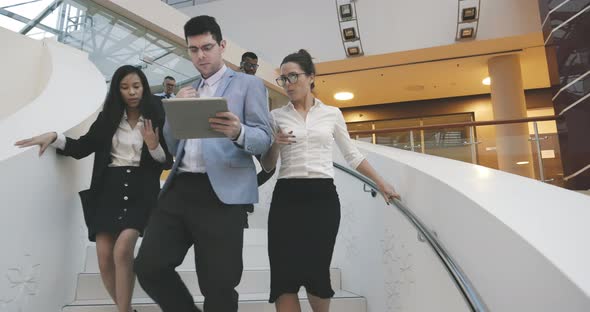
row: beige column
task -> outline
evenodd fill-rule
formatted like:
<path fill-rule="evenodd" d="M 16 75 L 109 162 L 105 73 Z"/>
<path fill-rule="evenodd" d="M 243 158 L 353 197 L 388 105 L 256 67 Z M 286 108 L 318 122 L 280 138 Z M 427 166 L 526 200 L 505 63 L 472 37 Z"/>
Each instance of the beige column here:
<path fill-rule="evenodd" d="M 488 62 L 488 70 L 491 80 L 491 96 L 494 118 L 496 120 L 527 118 L 526 107 L 519 56 L 518 54 L 500 56 L 491 58 Z M 529 131 L 527 123 L 518 124 L 500 125 L 496 126 L 496 149 L 498 160 L 499 169 L 508 172 L 528 177 L 534 178 L 535 174 L 529 137 Z"/>

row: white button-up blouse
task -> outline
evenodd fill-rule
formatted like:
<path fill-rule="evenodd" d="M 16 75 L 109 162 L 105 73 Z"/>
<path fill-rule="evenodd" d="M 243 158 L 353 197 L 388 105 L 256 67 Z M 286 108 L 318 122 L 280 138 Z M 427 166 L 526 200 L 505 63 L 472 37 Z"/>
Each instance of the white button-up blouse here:
<path fill-rule="evenodd" d="M 285 133 L 293 132 L 295 143 L 288 145 L 280 145 L 280 156 L 281 162 L 278 178 L 334 178 L 332 147 L 334 141 L 350 166 L 356 169 L 365 158 L 353 144 L 348 133 L 345 121 L 341 112 L 338 108 L 326 105 L 316 98 L 305 119 L 295 110 L 292 103 L 272 111 L 271 115 L 273 120 L 274 132 L 280 129 Z"/>

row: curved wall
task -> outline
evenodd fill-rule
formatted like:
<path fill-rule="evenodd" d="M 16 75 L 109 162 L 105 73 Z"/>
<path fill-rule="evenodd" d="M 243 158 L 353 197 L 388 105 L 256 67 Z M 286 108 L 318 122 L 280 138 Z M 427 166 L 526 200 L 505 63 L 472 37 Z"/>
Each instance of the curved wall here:
<path fill-rule="evenodd" d="M 59 312 L 64 305 L 73 301 L 76 284 L 76 274 L 83 270 L 85 248 L 87 244 L 86 231 L 77 192 L 89 186 L 92 157 L 79 161 L 59 156 L 50 147 L 42 157 L 38 157 L 38 148 L 19 149 L 13 146 L 15 141 L 48 131 L 64 132 L 68 135 L 76 137 L 84 133 L 95 118 L 95 113 L 101 106 L 106 90 L 104 78 L 83 53 L 51 41 L 38 42 L 24 37 L 18 39 L 30 46 L 45 46 L 45 52 L 34 57 L 27 52 L 19 53 L 24 46 L 8 45 L 6 54 L 14 55 L 14 63 L 43 62 L 45 67 L 38 68 L 39 72 L 30 74 L 41 77 L 47 73 L 46 82 L 37 97 L 20 106 L 12 113 L 0 120 L 0 171 L 2 175 L 0 182 L 0 197 L 2 201 L 0 212 L 1 227 L 0 244 L 3 253 L 0 259 L 0 275 L 7 277 L 0 279 L 0 311 L 13 312 Z M 4 41 L 6 33 L 0 31 L 0 40 Z M 45 72 L 45 68 L 51 68 L 51 72 Z"/>

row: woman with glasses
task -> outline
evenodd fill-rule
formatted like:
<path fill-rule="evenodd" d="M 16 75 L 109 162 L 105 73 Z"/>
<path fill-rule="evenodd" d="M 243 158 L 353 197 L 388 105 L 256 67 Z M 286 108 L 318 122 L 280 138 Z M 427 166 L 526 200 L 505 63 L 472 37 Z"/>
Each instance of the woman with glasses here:
<path fill-rule="evenodd" d="M 152 96 L 146 76 L 140 69 L 126 64 L 115 71 L 101 112 L 86 134 L 76 140 L 54 132 L 50 132 L 14 143 L 20 147 L 39 145 L 39 156 L 51 145 L 57 149 L 57 153 L 77 159 L 82 159 L 94 153 L 94 162 L 90 189 L 80 192 L 85 220 L 88 227 L 89 240 L 96 242 L 99 269 L 104 286 L 117 306 L 119 312 L 130 312 L 135 278 L 133 271 L 134 250 L 138 237 L 142 235 L 151 211 L 155 207 L 160 189 L 160 176 L 163 170 L 172 167 L 172 155 L 168 152 L 162 131 L 165 118 L 159 99 Z"/>
<path fill-rule="evenodd" d="M 332 142 L 336 143 L 349 165 L 374 181 L 387 202 L 399 197 L 392 186 L 380 177 L 351 141 L 342 113 L 338 108 L 326 105 L 313 96 L 315 68 L 308 51 L 300 50 L 283 58 L 280 69 L 282 75 L 276 80 L 278 85 L 284 88 L 290 100 L 288 105 L 272 111 L 275 135 L 274 143 L 262 159 L 263 168 L 268 171 L 275 168 L 279 155 L 281 159 L 278 178 L 273 194 L 268 223 L 268 243 L 271 272 L 271 292 L 269 302 L 274 303 L 278 312 L 300 311 L 298 292 L 301 286 L 305 286 L 313 312 L 324 312 L 329 310 L 330 299 L 334 294 L 330 280 L 330 266 L 340 219 L 340 203 L 333 180 L 334 175 L 332 153 Z"/>

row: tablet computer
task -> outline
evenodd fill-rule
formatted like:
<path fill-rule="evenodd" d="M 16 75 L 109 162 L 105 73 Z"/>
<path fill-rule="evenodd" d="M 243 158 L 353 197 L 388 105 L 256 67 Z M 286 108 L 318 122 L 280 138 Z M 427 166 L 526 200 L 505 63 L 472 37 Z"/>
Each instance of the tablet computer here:
<path fill-rule="evenodd" d="M 210 138 L 217 138 L 226 136 L 222 133 L 212 130 L 208 118 L 215 117 L 215 113 L 228 111 L 226 99 L 221 97 L 211 97 L 209 98 L 175 98 L 162 100 L 163 105 L 172 135 L 177 139 Z"/>

